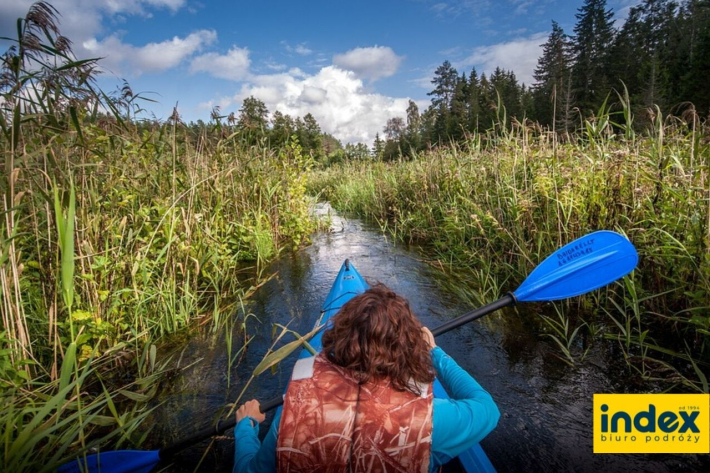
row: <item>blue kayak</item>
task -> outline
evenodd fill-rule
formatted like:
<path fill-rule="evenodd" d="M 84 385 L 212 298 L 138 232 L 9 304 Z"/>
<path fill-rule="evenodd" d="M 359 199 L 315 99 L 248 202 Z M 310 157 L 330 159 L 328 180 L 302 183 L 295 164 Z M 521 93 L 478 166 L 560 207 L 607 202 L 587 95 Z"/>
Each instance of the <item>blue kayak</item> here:
<path fill-rule="evenodd" d="M 341 307 L 353 297 L 366 291 L 369 287 L 366 282 L 349 260 L 345 260 L 322 307 L 320 316 L 313 327 L 326 323 L 328 319 L 337 313 Z M 470 473 L 476 472 L 495 473 L 494 468 L 480 445 L 476 445 L 458 456 L 466 471 Z M 438 379 L 434 381 L 433 393 L 436 398 L 450 398 Z M 310 345 L 318 352 L 322 350 L 322 329 L 310 340 Z M 313 355 L 307 350 L 303 349 L 298 358 L 307 358 Z"/>

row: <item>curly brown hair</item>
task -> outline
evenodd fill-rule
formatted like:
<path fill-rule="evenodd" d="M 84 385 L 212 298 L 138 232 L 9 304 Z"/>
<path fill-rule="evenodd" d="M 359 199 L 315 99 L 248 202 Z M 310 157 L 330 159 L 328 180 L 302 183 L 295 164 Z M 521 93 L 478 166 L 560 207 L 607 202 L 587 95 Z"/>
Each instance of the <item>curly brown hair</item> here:
<path fill-rule="evenodd" d="M 331 325 L 324 333 L 322 339 L 323 351 L 330 362 L 349 369 L 357 373 L 362 384 L 370 380 L 389 379 L 393 388 L 400 391 L 409 391 L 417 395 L 421 394 L 418 386 L 411 382 L 422 383 L 431 383 L 435 377 L 428 344 L 422 335 L 422 325 L 412 312 L 406 299 L 398 295 L 383 284 L 376 284 L 371 288 L 347 302 L 330 321 Z"/>

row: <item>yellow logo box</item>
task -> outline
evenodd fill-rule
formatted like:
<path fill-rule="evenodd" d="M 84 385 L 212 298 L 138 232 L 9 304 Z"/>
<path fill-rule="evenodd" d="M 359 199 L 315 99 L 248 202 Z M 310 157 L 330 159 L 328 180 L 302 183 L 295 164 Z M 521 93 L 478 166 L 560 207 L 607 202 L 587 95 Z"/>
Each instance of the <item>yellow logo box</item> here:
<path fill-rule="evenodd" d="M 593 411 L 594 453 L 710 453 L 710 395 L 706 394 L 595 394 Z"/>

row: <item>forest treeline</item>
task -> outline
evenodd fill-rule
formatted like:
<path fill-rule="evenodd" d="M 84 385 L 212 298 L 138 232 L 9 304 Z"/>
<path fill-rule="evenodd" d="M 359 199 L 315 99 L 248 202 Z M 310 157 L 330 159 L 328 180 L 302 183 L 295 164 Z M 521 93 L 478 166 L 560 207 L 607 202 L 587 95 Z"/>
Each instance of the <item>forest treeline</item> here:
<path fill-rule="evenodd" d="M 312 114 L 294 118 L 276 111 L 271 117 L 264 103 L 253 97 L 246 98 L 239 113 L 222 116 L 218 108 L 213 111 L 212 118 L 240 132 L 247 145 L 267 144 L 276 150 L 295 135 L 304 149 L 321 163 L 330 164 L 349 159 L 375 158 L 389 160 L 434 147 L 464 141 L 474 133 L 481 133 L 503 126 L 529 121 L 565 137 L 581 128 L 585 119 L 610 110 L 621 113 L 620 96 L 632 106 L 635 127 L 642 129 L 659 113 L 706 118 L 710 112 L 710 90 L 705 83 L 710 75 L 710 0 L 646 0 L 630 9 L 622 27 L 615 26 L 613 9 L 608 8 L 606 0 L 585 0 L 576 15 L 577 21 L 570 35 L 553 20 L 549 38 L 542 46 L 532 85 L 521 84 L 513 71 L 497 68 L 491 74 L 479 73 L 474 69 L 460 73 L 448 60 L 436 69 L 432 82 L 431 105 L 421 112 L 415 102 L 410 99 L 405 118 L 396 117 L 389 120 L 370 148 L 364 144 L 342 144 L 333 136 L 323 132 Z M 203 128 L 205 124 L 199 121 L 191 126 L 196 130 Z M 628 117 L 619 116 L 615 121 L 622 124 Z"/>
<path fill-rule="evenodd" d="M 35 2 L 17 23 L 17 36 L 0 59 L 0 229 L 0 407 L 0 472 L 54 473 L 59 466 L 91 452 L 140 447 L 147 437 L 160 442 L 153 429 L 140 426 L 164 423 L 150 418 L 162 393 L 186 365 L 171 355 L 176 343 L 182 343 L 189 332 L 211 334 L 226 339 L 225 368 L 218 375 L 226 396 L 235 385 L 234 371 L 254 331 L 263 329 L 255 316 L 246 313 L 246 301 L 261 283 L 264 267 L 284 251 L 302 245 L 317 228 L 305 184 L 312 160 L 295 140 L 280 149 L 244 148 L 253 137 L 249 113 L 231 121 L 217 117 L 203 127 L 183 124 L 176 110 L 167 121 L 135 119 L 142 112 L 140 96 L 126 84 L 114 93 L 106 93 L 97 85 L 98 59 L 76 59 L 71 40 L 61 35 L 58 25 L 60 14 L 49 2 Z M 307 143 L 310 118 L 300 119 L 302 138 Z M 290 337 L 285 329 L 275 340 Z M 250 385 L 239 378 L 239 390 Z M 196 422 L 211 422 L 210 415 Z"/>
<path fill-rule="evenodd" d="M 140 119 L 143 98 L 127 85 L 107 94 L 98 85 L 99 59 L 76 59 L 71 42 L 58 31 L 59 12 L 48 2 L 36 2 L 17 24 L 17 37 L 0 58 L 0 221 L 0 421 L 3 444 L 0 472 L 50 472 L 79 455 L 119 448 L 140 448 L 153 434 L 152 408 L 178 385 L 185 351 L 176 349 L 192 331 L 224 339 L 227 347 L 214 378 L 223 382 L 232 406 L 240 404 L 250 382 L 233 375 L 255 333 L 270 332 L 245 306 L 275 258 L 306 243 L 318 226 L 311 209 L 315 197 L 380 224 L 398 239 L 426 245 L 427 258 L 471 276 L 458 281 L 476 303 L 493 299 L 530 273 L 532 265 L 566 242 L 602 227 L 627 234 L 639 251 L 640 267 L 620 283 L 540 315 L 540 335 L 549 337 L 569 365 L 581 363 L 594 343 L 605 343 L 596 353 L 629 363 L 628 376 L 643 390 L 677 392 L 710 392 L 704 369 L 710 358 L 710 221 L 708 202 L 709 123 L 698 118 L 707 115 L 707 91 L 702 89 L 708 52 L 708 0 L 673 5 L 668 2 L 645 2 L 630 13 L 643 26 L 653 4 L 672 12 L 673 32 L 684 45 L 673 54 L 658 46 L 650 56 L 637 53 L 633 59 L 657 72 L 650 99 L 643 67 L 626 64 L 638 74 L 637 83 L 623 76 L 638 107 L 656 103 L 677 115 L 677 101 L 693 100 L 699 111 L 686 120 L 653 119 L 654 132 L 634 135 L 630 113 L 610 118 L 609 109 L 590 117 L 619 77 L 610 74 L 583 94 L 573 81 L 552 83 L 552 96 L 540 85 L 524 90 L 511 72 L 501 70 L 473 81 L 445 63 L 436 76 L 431 106 L 422 113 L 411 102 L 406 119 L 390 121 L 373 147 L 375 157 L 387 159 L 434 148 L 394 163 L 373 162 L 368 144 L 342 144 L 322 130 L 313 116 L 293 117 L 269 110 L 257 98 L 247 98 L 238 112 L 224 114 L 216 108 L 208 122 L 183 123 L 177 109 L 167 121 Z M 529 117 L 556 131 L 578 128 L 575 121 L 562 122 L 567 111 L 583 117 L 584 132 L 562 142 L 544 139 L 538 125 L 515 125 Z M 574 41 L 560 33 L 568 62 L 560 81 L 577 78 Z M 460 150 L 448 145 L 477 131 L 491 146 Z M 273 327 L 274 340 L 289 344 L 300 337 L 287 326 Z M 595 4 L 608 24 L 610 18 L 603 2 L 586 2 L 580 13 L 580 24 Z M 552 104 L 554 121 L 541 118 L 539 104 Z M 668 68 L 666 53 L 693 66 Z M 274 344 L 266 362 L 286 353 Z M 621 44 L 623 30 L 611 33 L 611 44 Z M 574 102 L 562 107 L 561 90 Z"/>
<path fill-rule="evenodd" d="M 376 138 L 373 148 L 375 156 L 389 159 L 438 145 L 462 141 L 475 132 L 484 132 L 510 123 L 513 118 L 522 123 L 527 120 L 562 134 L 569 134 L 580 128 L 585 118 L 593 117 L 603 108 L 621 111 L 618 98 L 623 97 L 631 104 L 636 127 L 643 128 L 658 113 L 707 117 L 710 112 L 710 89 L 706 86 L 710 71 L 710 0 L 688 0 L 679 3 L 671 0 L 646 0 L 630 9 L 622 27 L 615 27 L 613 12 L 604 0 L 585 0 L 576 15 L 577 21 L 572 34 L 567 34 L 555 20 L 534 72 L 535 83 L 530 86 L 520 83 L 512 71 L 497 68 L 489 75 L 477 73 L 476 69 L 460 74 L 448 60 L 437 68 L 432 82 L 431 105 L 421 113 L 414 102 L 410 101 L 405 120 L 401 118 L 390 119 L 384 129 L 385 139 Z"/>
<path fill-rule="evenodd" d="M 323 131 L 317 121 L 311 113 L 295 118 L 278 110 L 270 113 L 264 102 L 253 96 L 244 100 L 238 114 L 232 112 L 224 116 L 218 106 L 213 109 L 211 115 L 212 122 L 209 124 L 199 120 L 186 126 L 191 132 L 194 139 L 218 139 L 234 134 L 239 137 L 241 143 L 247 147 L 268 147 L 275 150 L 283 149 L 286 144 L 297 140 L 303 151 L 321 163 L 334 163 L 349 159 L 362 159 L 370 157 L 370 150 L 365 143 L 343 145 L 339 140 L 332 135 Z M 178 117 L 177 110 L 172 116 Z"/>

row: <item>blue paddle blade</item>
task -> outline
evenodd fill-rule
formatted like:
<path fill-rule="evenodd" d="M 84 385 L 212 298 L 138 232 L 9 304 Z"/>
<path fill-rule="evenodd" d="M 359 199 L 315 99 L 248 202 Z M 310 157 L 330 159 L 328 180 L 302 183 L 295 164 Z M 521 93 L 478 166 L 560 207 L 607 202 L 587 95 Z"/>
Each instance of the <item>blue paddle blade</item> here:
<path fill-rule="evenodd" d="M 597 231 L 575 240 L 561 248 L 544 260 L 528 277 L 514 293 L 517 301 L 547 301 L 567 298 L 583 294 L 606 285 L 630 273 L 638 264 L 638 255 L 634 247 L 627 238 L 615 232 L 609 231 Z"/>
<path fill-rule="evenodd" d="M 125 450 L 123 451 L 110 451 L 86 456 L 65 464 L 57 468 L 57 473 L 147 473 L 151 471 L 160 460 L 159 451 L 137 451 Z"/>

